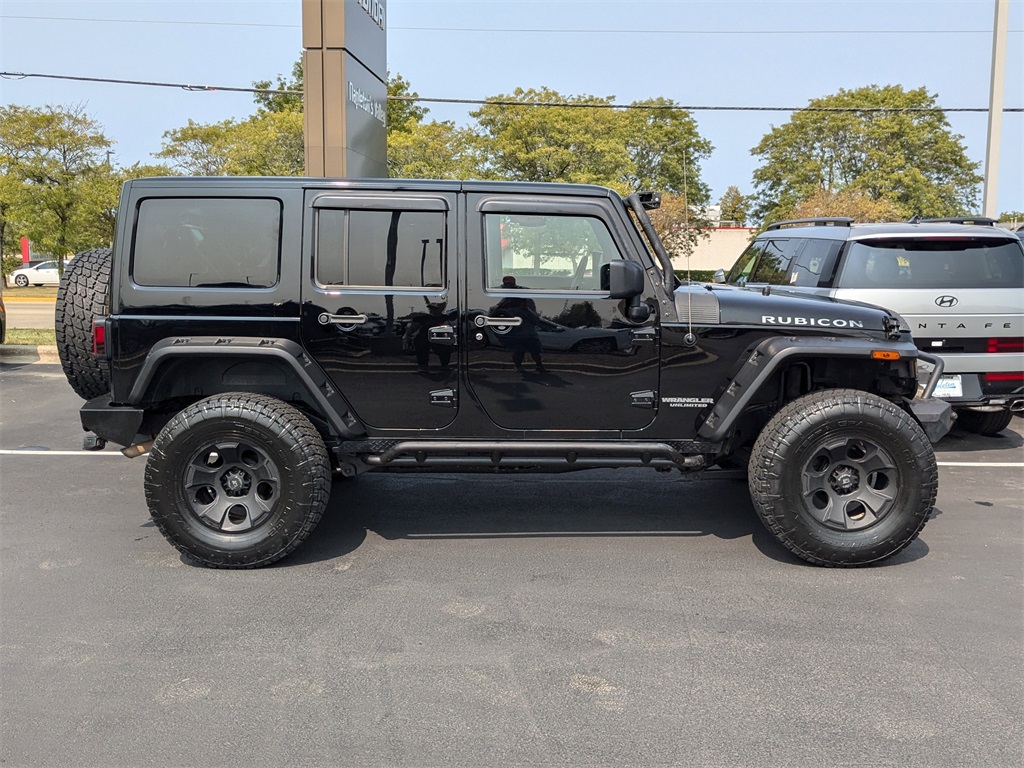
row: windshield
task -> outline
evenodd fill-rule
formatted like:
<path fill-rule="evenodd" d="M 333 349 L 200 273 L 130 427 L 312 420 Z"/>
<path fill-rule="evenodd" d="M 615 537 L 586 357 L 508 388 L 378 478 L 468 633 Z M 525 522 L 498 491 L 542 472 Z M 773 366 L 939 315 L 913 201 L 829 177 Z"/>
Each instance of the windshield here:
<path fill-rule="evenodd" d="M 906 288 L 929 289 L 1000 288 L 1024 288 L 1024 251 L 1017 239 L 955 237 L 949 238 L 904 239 L 857 241 L 849 244 L 838 286 L 845 288 Z"/>

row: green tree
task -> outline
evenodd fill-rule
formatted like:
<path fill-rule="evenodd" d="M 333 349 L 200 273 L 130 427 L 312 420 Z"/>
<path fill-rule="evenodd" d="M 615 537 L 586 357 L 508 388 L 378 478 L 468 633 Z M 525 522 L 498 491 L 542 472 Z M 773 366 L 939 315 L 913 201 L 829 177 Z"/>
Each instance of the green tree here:
<path fill-rule="evenodd" d="M 6 179 L 0 187 L 4 199 L 0 206 L 3 212 L 5 249 L 22 236 L 30 237 L 39 251 L 58 257 L 63 257 L 96 244 L 90 239 L 95 234 L 79 226 L 83 220 L 89 220 L 98 212 L 91 190 L 96 178 L 110 172 L 107 150 L 111 145 L 96 121 L 89 117 L 82 106 L 48 106 L 43 108 L 5 107 L 0 122 L 3 126 L 0 153 Z M 12 220 L 18 224 L 18 231 L 7 232 L 7 226 Z"/>
<path fill-rule="evenodd" d="M 548 88 L 524 90 L 518 87 L 512 94 L 495 96 L 470 115 L 477 120 L 480 148 L 488 160 L 483 172 L 486 177 L 513 180 L 609 184 L 615 184 L 621 188 L 629 169 L 629 160 L 623 144 L 619 116 L 606 106 L 590 109 L 583 105 L 609 105 L 612 99 L 592 96 L 565 97 Z M 530 106 L 547 102 L 565 102 L 580 106 L 566 107 Z M 511 101 L 522 102 L 523 106 L 489 103 Z"/>
<path fill-rule="evenodd" d="M 111 164 L 110 142 L 80 106 L 32 108 L 9 105 L 0 108 L 0 239 L 4 256 L 18 254 L 21 236 L 29 238 L 39 252 L 62 257 L 90 248 L 108 244 L 112 241 L 115 211 L 121 185 L 127 178 L 169 174 L 169 169 L 163 166 L 139 166 L 120 168 Z"/>
<path fill-rule="evenodd" d="M 773 128 L 751 152 L 763 162 L 754 172 L 756 203 L 755 217 L 765 222 L 790 216 L 797 205 L 821 189 L 836 192 L 852 189 L 860 190 L 875 200 L 887 200 L 897 205 L 902 215 L 947 216 L 967 213 L 977 204 L 978 164 L 968 160 L 961 136 L 952 132 L 943 111 L 936 104 L 935 97 L 923 88 L 907 91 L 900 86 L 872 85 L 809 101 L 809 108 L 882 109 L 886 111 L 796 112 L 787 124 Z"/>
<path fill-rule="evenodd" d="M 687 111 L 676 108 L 672 100 L 656 98 L 631 103 L 631 108 L 618 113 L 625 148 L 630 161 L 622 181 L 630 192 L 651 189 L 685 196 L 692 205 L 706 205 L 710 198 L 710 190 L 701 178 L 701 161 L 710 156 L 714 146 L 700 135 L 696 123 Z"/>
<path fill-rule="evenodd" d="M 659 208 L 650 212 L 651 221 L 663 244 L 676 265 L 685 269 L 689 267 L 687 260 L 700 240 L 709 236 L 710 223 L 703 214 L 703 206 L 688 204 L 685 197 L 670 194 L 664 196 Z"/>
<path fill-rule="evenodd" d="M 262 111 L 244 121 L 228 120 L 213 124 L 199 124 L 190 120 L 186 126 L 165 132 L 163 148 L 155 156 L 170 160 L 176 170 L 186 175 L 209 176 L 223 175 L 282 176 L 302 175 L 304 168 L 304 141 L 302 112 L 286 111 L 277 112 Z"/>
<path fill-rule="evenodd" d="M 304 172 L 304 145 L 303 116 L 301 112 L 286 111 L 258 114 L 243 122 L 233 124 L 223 138 L 225 157 L 224 172 L 231 175 L 301 176 Z"/>
<path fill-rule="evenodd" d="M 417 101 L 405 100 L 410 97 L 419 97 L 418 93 L 411 90 L 410 83 L 397 73 L 393 76 L 388 72 L 387 90 L 386 121 L 390 149 L 391 136 L 395 133 L 406 133 L 410 131 L 410 126 L 419 125 L 429 110 L 418 105 Z"/>
<path fill-rule="evenodd" d="M 184 175 L 195 176 L 214 176 L 226 174 L 229 143 L 227 136 L 235 125 L 235 121 L 227 120 L 213 124 L 201 124 L 189 119 L 186 126 L 166 131 L 163 135 L 164 141 L 161 149 L 154 157 L 169 159 L 173 168 Z"/>
<path fill-rule="evenodd" d="M 388 141 L 388 175 L 393 178 L 457 179 L 472 178 L 479 175 L 480 161 L 472 130 L 457 127 L 452 121 L 419 122 L 414 118 L 410 118 L 404 129 L 391 129 Z"/>
<path fill-rule="evenodd" d="M 20 238 L 23 234 L 25 209 L 30 199 L 25 182 L 26 165 L 35 150 L 37 121 L 36 111 L 15 105 L 0 106 L 0 256 L 18 253 Z"/>
<path fill-rule="evenodd" d="M 721 220 L 735 222 L 741 226 L 745 225 L 748 216 L 749 204 L 750 201 L 748 197 L 742 194 L 737 186 L 729 186 L 719 201 Z"/>
<path fill-rule="evenodd" d="M 903 212 L 899 205 L 885 198 L 877 199 L 861 189 L 848 189 L 840 191 L 819 190 L 796 206 L 793 212 L 793 218 L 834 217 L 850 217 L 859 222 L 874 222 L 897 221 L 903 219 Z"/>
<path fill-rule="evenodd" d="M 254 99 L 261 111 L 274 113 L 289 112 L 303 113 L 303 64 L 301 56 L 293 65 L 291 80 L 286 80 L 279 74 L 276 79 L 276 86 L 269 80 L 257 81 L 253 82 L 253 87 L 262 90 L 275 90 L 275 93 L 260 93 L 254 94 Z M 296 91 L 299 93 L 288 93 L 284 91 Z"/>

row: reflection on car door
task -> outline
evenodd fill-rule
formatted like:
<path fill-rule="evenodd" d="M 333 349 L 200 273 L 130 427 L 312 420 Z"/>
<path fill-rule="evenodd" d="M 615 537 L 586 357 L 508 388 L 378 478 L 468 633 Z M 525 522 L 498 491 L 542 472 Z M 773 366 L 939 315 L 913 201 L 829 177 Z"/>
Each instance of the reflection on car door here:
<path fill-rule="evenodd" d="M 467 374 L 472 393 L 494 423 L 509 430 L 606 430 L 641 429 L 653 421 L 659 375 L 656 312 L 644 323 L 632 323 L 623 315 L 624 304 L 601 289 L 602 266 L 628 253 L 615 231 L 613 212 L 593 200 L 559 201 L 558 205 L 471 194 L 467 201 Z"/>
<path fill-rule="evenodd" d="M 458 315 L 456 282 L 448 267 L 451 219 L 454 209 L 454 195 L 439 193 L 390 196 L 332 190 L 307 191 L 308 273 L 301 315 L 303 343 L 351 405 L 359 419 L 369 427 L 395 429 L 438 429 L 452 422 L 457 412 L 457 353 L 455 329 Z"/>

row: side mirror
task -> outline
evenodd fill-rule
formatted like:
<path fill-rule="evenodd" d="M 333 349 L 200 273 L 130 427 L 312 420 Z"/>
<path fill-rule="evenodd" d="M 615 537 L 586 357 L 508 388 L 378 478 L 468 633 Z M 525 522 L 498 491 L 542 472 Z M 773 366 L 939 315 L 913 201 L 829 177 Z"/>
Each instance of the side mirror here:
<path fill-rule="evenodd" d="M 637 323 L 645 322 L 650 316 L 650 309 L 640 298 L 645 286 L 645 274 L 643 269 L 638 263 L 622 260 L 616 260 L 602 265 L 600 274 L 602 290 L 608 290 L 610 298 L 629 300 L 625 312 L 627 318 L 631 321 Z"/>
<path fill-rule="evenodd" d="M 608 290 L 610 298 L 621 299 L 629 299 L 639 296 L 644 291 L 644 269 L 635 262 L 618 259 L 601 266 L 601 284 L 602 290 Z"/>
<path fill-rule="evenodd" d="M 726 283 L 726 274 L 724 269 L 719 269 L 714 272 L 712 279 L 712 282 L 716 284 L 722 284 Z"/>

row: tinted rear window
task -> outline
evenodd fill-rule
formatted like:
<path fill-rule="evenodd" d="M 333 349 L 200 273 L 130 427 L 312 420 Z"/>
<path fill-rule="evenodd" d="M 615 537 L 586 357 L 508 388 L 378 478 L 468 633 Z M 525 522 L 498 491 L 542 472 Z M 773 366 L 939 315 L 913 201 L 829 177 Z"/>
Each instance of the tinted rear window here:
<path fill-rule="evenodd" d="M 838 285 L 843 288 L 946 289 L 985 288 L 1024 288 L 1024 253 L 1018 240 L 987 238 L 937 238 L 933 239 L 854 241 L 848 244 Z"/>
<path fill-rule="evenodd" d="M 134 247 L 133 278 L 138 285 L 168 287 L 270 287 L 277 283 L 279 269 L 281 202 L 275 199 L 247 198 L 150 198 L 142 201 L 139 208 Z"/>

